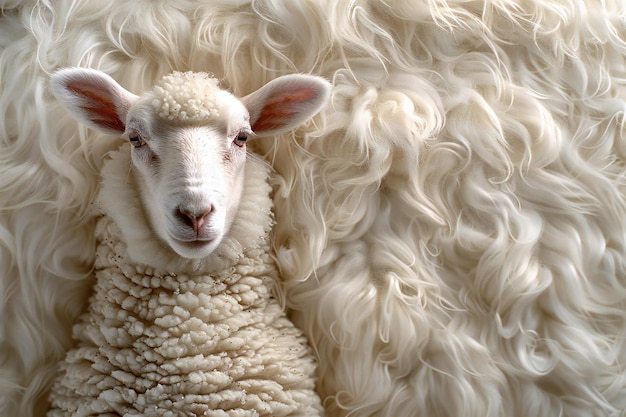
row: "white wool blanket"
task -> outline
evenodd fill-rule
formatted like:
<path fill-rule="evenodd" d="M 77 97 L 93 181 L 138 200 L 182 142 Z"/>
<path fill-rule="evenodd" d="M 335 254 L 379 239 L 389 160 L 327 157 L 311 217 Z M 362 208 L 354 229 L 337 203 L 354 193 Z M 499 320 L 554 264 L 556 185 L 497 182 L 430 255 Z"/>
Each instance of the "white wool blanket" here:
<path fill-rule="evenodd" d="M 62 66 L 89 66 L 106 71 L 130 91 L 142 91 L 171 70 L 212 72 L 237 95 L 245 95 L 280 75 L 297 72 L 318 74 L 334 82 L 331 103 L 325 112 L 292 134 L 257 140 L 257 149 L 276 170 L 274 204 L 277 223 L 271 239 L 281 274 L 282 289 L 293 320 L 305 332 L 319 358 L 318 389 L 329 416 L 525 417 L 618 417 L 626 410 L 626 140 L 624 133 L 626 89 L 626 6 L 622 0 L 516 1 L 328 0 L 102 1 L 96 0 L 4 1 L 0 27 L 0 169 L 0 415 L 27 417 L 43 415 L 56 364 L 71 346 L 70 329 L 84 310 L 91 283 L 85 279 L 95 259 L 88 207 L 98 189 L 98 173 L 104 154 L 113 147 L 111 139 L 79 127 L 47 94 L 48 73 Z"/>
<path fill-rule="evenodd" d="M 287 318 L 281 305 L 271 295 L 277 276 L 274 262 L 269 252 L 268 234 L 273 223 L 266 167 L 250 157 L 246 167 L 243 196 L 235 223 L 218 248 L 208 258 L 186 261 L 150 234 L 150 226 L 141 205 L 134 175 L 130 174 L 130 145 L 126 144 L 104 166 L 100 203 L 105 214 L 99 217 L 96 228 L 98 244 L 95 261 L 96 285 L 88 309 L 74 328 L 73 335 L 77 342 L 60 366 L 61 375 L 52 389 L 50 417 L 101 415 L 137 416 L 320 416 L 321 404 L 315 389 L 315 362 L 304 336 Z M 135 246 L 133 253 L 140 253 L 146 263 L 139 263 L 129 255 L 128 246 Z"/>

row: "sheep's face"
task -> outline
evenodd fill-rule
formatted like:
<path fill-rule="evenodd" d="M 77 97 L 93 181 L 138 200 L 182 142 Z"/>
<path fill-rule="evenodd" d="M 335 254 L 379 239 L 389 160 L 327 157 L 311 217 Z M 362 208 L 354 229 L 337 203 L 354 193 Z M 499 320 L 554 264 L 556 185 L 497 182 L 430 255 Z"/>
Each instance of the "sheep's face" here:
<path fill-rule="evenodd" d="M 204 257 L 216 248 L 234 220 L 242 192 L 246 155 L 246 139 L 252 134 L 247 109 L 239 100 L 224 90 L 216 90 L 216 97 L 220 104 L 214 114 L 198 120 L 180 120 L 174 111 L 159 114 L 158 100 L 154 91 L 142 97 L 129 109 L 124 136 L 131 142 L 132 160 L 141 183 L 140 190 L 145 209 L 158 236 L 180 255 L 190 258 Z"/>
<path fill-rule="evenodd" d="M 241 100 L 217 86 L 217 81 L 203 73 L 175 73 L 165 77 L 149 92 L 138 97 L 124 89 L 108 75 L 94 70 L 73 68 L 58 71 L 52 78 L 54 96 L 82 121 L 99 130 L 120 135 L 129 141 L 141 199 L 150 224 L 156 235 L 181 256 L 188 258 L 204 258 L 217 247 L 236 219 L 238 206 L 242 195 L 246 153 L 246 140 L 253 135 L 269 135 L 293 129 L 319 111 L 327 99 L 330 87 L 326 81 L 317 77 L 301 75 L 281 76 Z"/>

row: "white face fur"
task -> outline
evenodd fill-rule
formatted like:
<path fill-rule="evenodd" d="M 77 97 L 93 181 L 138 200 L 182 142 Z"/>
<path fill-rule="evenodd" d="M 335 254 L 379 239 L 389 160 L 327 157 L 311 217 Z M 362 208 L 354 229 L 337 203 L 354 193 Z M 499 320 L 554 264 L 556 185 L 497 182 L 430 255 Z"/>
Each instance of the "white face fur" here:
<path fill-rule="evenodd" d="M 131 143 L 132 161 L 139 175 L 141 196 L 154 229 L 161 239 L 182 256 L 190 258 L 204 257 L 214 250 L 230 227 L 235 217 L 242 190 L 246 156 L 246 138 L 251 135 L 248 111 L 240 101 L 222 89 L 218 98 L 225 104 L 220 117 L 204 124 L 181 124 L 164 120 L 156 115 L 151 102 L 151 96 L 139 99 L 129 110 L 124 135 Z"/>
<path fill-rule="evenodd" d="M 93 70 L 73 68 L 59 71 L 52 76 L 53 92 L 60 102 L 81 120 L 100 130 L 120 135 L 130 142 L 133 165 L 139 184 L 139 193 L 150 223 L 159 238 L 184 258 L 202 258 L 211 253 L 219 244 L 235 220 L 242 193 L 246 155 L 246 142 L 253 134 L 268 135 L 292 129 L 319 111 L 328 97 L 329 86 L 326 81 L 313 76 L 295 75 L 280 77 L 241 100 L 217 86 L 215 81 L 204 74 L 188 73 L 177 73 L 164 77 L 155 88 L 139 97 L 128 92 L 107 75 Z"/>

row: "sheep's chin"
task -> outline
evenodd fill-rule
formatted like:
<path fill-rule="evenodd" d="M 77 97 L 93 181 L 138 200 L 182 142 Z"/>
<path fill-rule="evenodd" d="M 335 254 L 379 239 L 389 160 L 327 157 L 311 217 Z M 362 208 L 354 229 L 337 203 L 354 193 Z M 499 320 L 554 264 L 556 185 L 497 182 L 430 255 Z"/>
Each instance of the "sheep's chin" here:
<path fill-rule="evenodd" d="M 184 242 L 173 238 L 169 238 L 167 243 L 173 251 L 182 257 L 190 259 L 200 259 L 209 256 L 218 246 L 221 241 L 222 237 L 204 241 L 199 240 L 188 242 Z"/>

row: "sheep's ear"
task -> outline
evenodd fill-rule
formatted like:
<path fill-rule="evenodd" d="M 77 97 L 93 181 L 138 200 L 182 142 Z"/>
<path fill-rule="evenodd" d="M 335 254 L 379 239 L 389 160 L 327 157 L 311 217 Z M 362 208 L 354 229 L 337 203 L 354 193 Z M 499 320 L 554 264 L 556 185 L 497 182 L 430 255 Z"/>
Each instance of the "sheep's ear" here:
<path fill-rule="evenodd" d="M 250 123 L 253 133 L 260 135 L 275 134 L 293 129 L 318 113 L 327 101 L 330 93 L 330 84 L 325 80 L 319 77 L 307 75 L 294 74 L 280 77 L 268 83 L 242 100 L 247 108 L 250 115 Z"/>
<path fill-rule="evenodd" d="M 78 119 L 92 127 L 104 132 L 120 134 L 124 132 L 127 112 L 131 105 L 138 97 L 123 88 L 118 83 L 105 73 L 91 69 L 81 68 L 67 68 L 55 72 L 51 78 L 52 91 L 56 98 Z"/>

